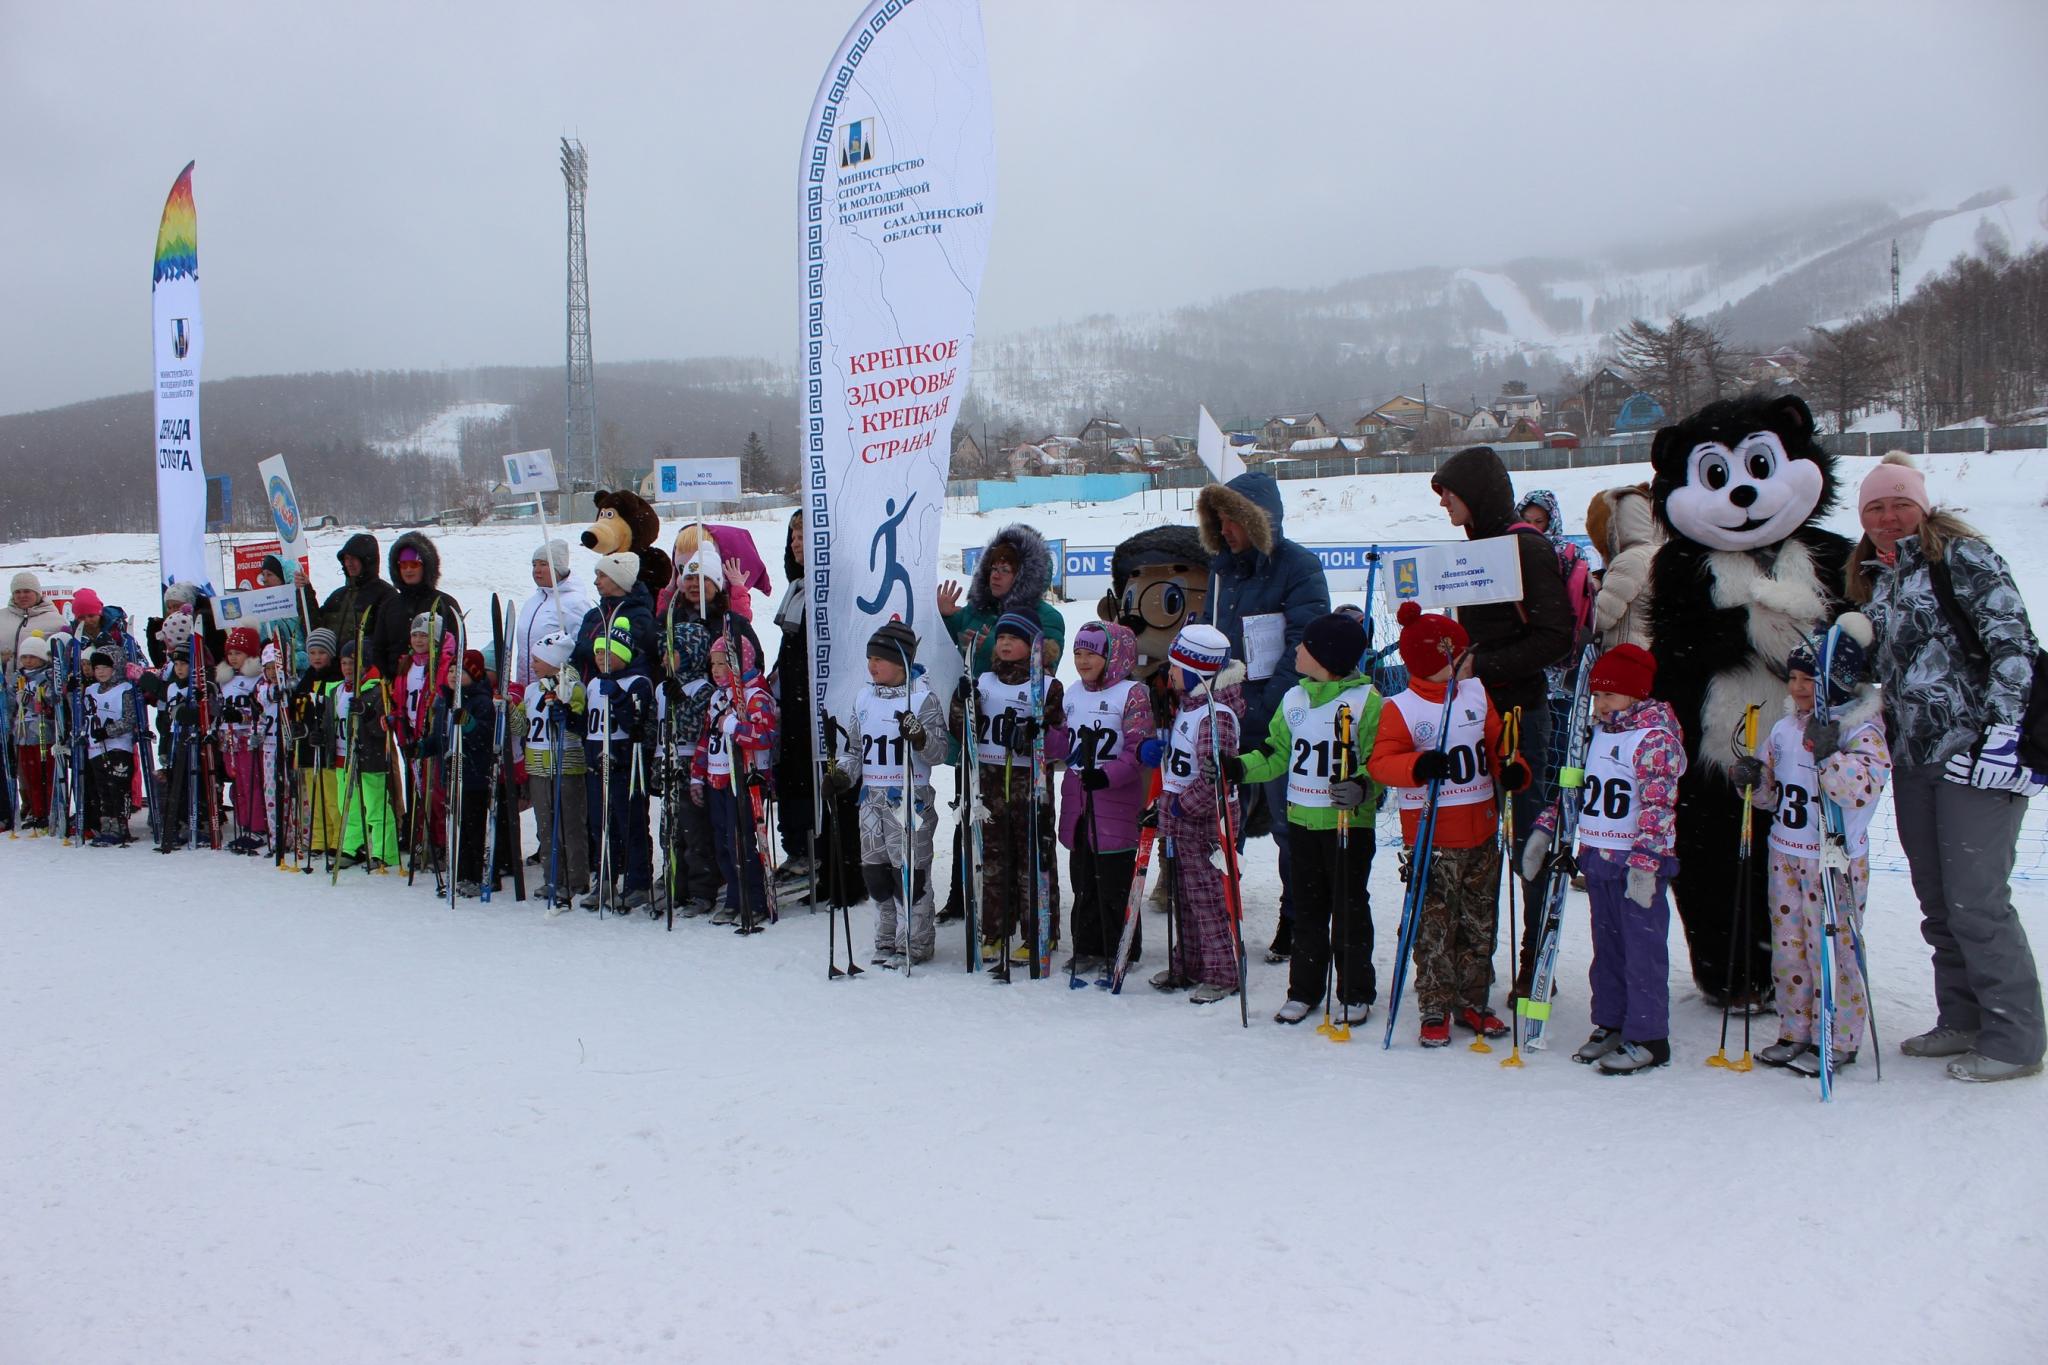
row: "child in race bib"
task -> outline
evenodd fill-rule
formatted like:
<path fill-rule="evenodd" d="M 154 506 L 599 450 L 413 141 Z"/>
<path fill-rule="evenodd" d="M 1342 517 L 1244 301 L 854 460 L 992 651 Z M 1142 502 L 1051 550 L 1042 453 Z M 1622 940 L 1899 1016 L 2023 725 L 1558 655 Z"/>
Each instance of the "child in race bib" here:
<path fill-rule="evenodd" d="M 1623 644 L 1596 658 L 1588 678 L 1594 722 L 1580 790 L 1564 789 L 1560 799 L 1581 801 L 1577 835 L 1591 909 L 1594 953 L 1591 977 L 1593 1034 L 1573 1057 L 1610 1075 L 1633 1074 L 1669 1063 L 1668 982 L 1669 879 L 1676 873 L 1675 841 L 1678 782 L 1687 765 L 1676 715 L 1667 703 L 1648 699 L 1655 678 L 1656 660 L 1637 645 Z M 1542 871 L 1557 828 L 1555 806 L 1543 813 L 1524 852 L 1523 876 Z"/>
<path fill-rule="evenodd" d="M 1854 1062 L 1868 1021 L 1869 1005 L 1853 947 L 1859 941 L 1869 882 L 1868 827 L 1892 770 L 1877 690 L 1867 679 L 1865 647 L 1872 637 L 1866 617 L 1852 612 L 1841 618 L 1827 698 L 1830 719 L 1816 721 L 1817 660 L 1811 647 L 1794 648 L 1787 661 L 1787 703 L 1756 757 L 1737 764 L 1736 784 L 1755 787 L 1751 804 L 1776 814 L 1770 829 L 1767 879 L 1772 931 L 1772 965 L 1780 1021 L 1778 1042 L 1757 1052 L 1758 1061 L 1818 1076 L 1816 1038 L 1823 908 L 1822 885 L 1831 856 L 1846 864 L 1850 904 L 1837 904 L 1849 932 L 1837 935 L 1833 950 L 1835 1014 L 1831 1053 L 1835 1066 Z M 1839 809 L 1845 834 L 1833 849 L 1824 810 L 1829 802 Z"/>

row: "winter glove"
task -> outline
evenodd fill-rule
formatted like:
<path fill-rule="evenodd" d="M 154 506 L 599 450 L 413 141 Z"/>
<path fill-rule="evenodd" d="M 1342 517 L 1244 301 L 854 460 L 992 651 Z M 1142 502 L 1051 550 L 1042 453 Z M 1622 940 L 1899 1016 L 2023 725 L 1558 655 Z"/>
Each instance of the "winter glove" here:
<path fill-rule="evenodd" d="M 2028 776 L 2018 763 L 2018 726 L 2011 724 L 1994 724 L 1988 728 L 1972 751 L 1957 754 L 1948 761 L 1944 775 L 1949 781 L 1982 789 L 2012 791 L 2028 786 Z"/>
<path fill-rule="evenodd" d="M 765 791 L 767 784 L 767 779 L 765 773 L 759 769 L 748 769 L 745 774 L 743 786 L 752 791 Z"/>
<path fill-rule="evenodd" d="M 1626 893 L 1629 900 L 1643 909 L 1650 909 L 1656 890 L 1657 874 L 1649 869 L 1630 867 L 1626 876 Z"/>
<path fill-rule="evenodd" d="M 1164 742 L 1154 736 L 1141 742 L 1138 748 L 1138 758 L 1141 765 L 1154 768 L 1160 765 L 1165 749 Z"/>
<path fill-rule="evenodd" d="M 1110 786 L 1110 775 L 1105 769 L 1091 767 L 1079 769 L 1082 788 L 1088 791 L 1100 791 Z"/>
<path fill-rule="evenodd" d="M 1026 755 L 1032 753 L 1037 729 L 1036 723 L 1028 718 L 1019 718 L 1012 727 L 1007 746 L 1013 754 Z"/>
<path fill-rule="evenodd" d="M 1447 777 L 1449 773 L 1449 758 L 1443 751 L 1429 750 L 1418 754 L 1414 762 L 1413 775 L 1415 782 L 1420 785 Z"/>
<path fill-rule="evenodd" d="M 1138 824 L 1140 828 L 1157 828 L 1160 813 L 1156 803 L 1146 806 L 1139 816 Z"/>
<path fill-rule="evenodd" d="M 1532 779 L 1531 769 L 1526 762 L 1517 757 L 1503 764 L 1500 783 L 1503 790 L 1510 795 L 1518 794 L 1528 788 Z"/>
<path fill-rule="evenodd" d="M 1366 782 L 1356 778 L 1333 781 L 1330 787 L 1330 797 L 1333 806 L 1339 810 L 1350 811 L 1358 809 L 1366 803 L 1370 790 Z"/>
<path fill-rule="evenodd" d="M 1746 790 L 1760 786 L 1763 780 L 1763 765 L 1760 759 L 1753 756 L 1742 756 L 1729 766 L 1729 774 L 1735 786 Z"/>
<path fill-rule="evenodd" d="M 701 808 L 706 807 L 708 798 L 705 784 L 700 781 L 692 781 L 689 790 L 690 800 L 694 806 Z"/>
<path fill-rule="evenodd" d="M 663 680 L 662 687 L 663 694 L 670 707 L 678 707 L 683 703 L 685 696 L 681 681 L 673 675 Z"/>
<path fill-rule="evenodd" d="M 1840 750 L 1841 729 L 1838 722 L 1821 720 L 1816 717 L 1809 719 L 1804 730 L 1804 740 L 1816 764 L 1823 762 Z"/>
<path fill-rule="evenodd" d="M 1519 868 L 1523 881 L 1534 882 L 1541 878 L 1545 870 L 1552 845 L 1552 836 L 1548 831 L 1539 828 L 1531 832 L 1524 845 Z"/>
<path fill-rule="evenodd" d="M 1240 785 L 1244 782 L 1245 766 L 1241 757 L 1234 754 L 1219 755 L 1218 765 L 1223 775 L 1230 783 Z"/>
<path fill-rule="evenodd" d="M 854 777 L 840 766 L 834 764 L 826 768 L 823 781 L 827 795 L 835 797 L 851 790 L 854 784 Z"/>
<path fill-rule="evenodd" d="M 1409 882 L 1413 863 L 1413 848 L 1405 846 L 1397 854 L 1397 867 L 1399 880 L 1405 884 Z"/>
<path fill-rule="evenodd" d="M 192 725 L 198 722 L 199 716 L 198 707 L 190 702 L 179 705 L 174 714 L 177 722 L 183 725 Z"/>
<path fill-rule="evenodd" d="M 926 728 L 912 710 L 898 711 L 896 717 L 897 727 L 902 738 L 913 746 L 920 745 L 925 741 L 927 734 Z"/>

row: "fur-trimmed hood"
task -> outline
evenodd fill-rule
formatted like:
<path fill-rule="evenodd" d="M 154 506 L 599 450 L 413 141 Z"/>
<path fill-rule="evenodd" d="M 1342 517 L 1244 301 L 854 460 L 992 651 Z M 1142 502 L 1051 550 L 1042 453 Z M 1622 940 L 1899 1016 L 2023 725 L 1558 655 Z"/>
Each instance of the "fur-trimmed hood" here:
<path fill-rule="evenodd" d="M 420 587 L 428 591 L 437 591 L 441 567 L 437 548 L 423 532 L 408 530 L 394 541 L 387 555 L 387 567 L 392 584 L 401 588 L 406 587 L 398 572 L 401 552 L 409 548 L 415 550 L 421 557 L 423 572 Z"/>
<path fill-rule="evenodd" d="M 1662 528 L 1656 520 L 1649 484 L 1639 484 L 1603 490 L 1595 495 L 1588 507 L 1586 515 L 1587 534 L 1603 563 L 1610 563 L 1623 552 L 1638 546 L 1654 546 L 1663 540 Z"/>
<path fill-rule="evenodd" d="M 1226 484 L 1207 484 L 1197 498 L 1198 527 L 1203 545 L 1210 555 L 1222 554 L 1228 549 L 1220 523 L 1227 518 L 1243 526 L 1256 550 L 1270 558 L 1278 541 L 1283 538 L 1284 506 L 1276 480 L 1271 474 L 1254 471 L 1239 475 Z"/>
<path fill-rule="evenodd" d="M 991 562 L 986 551 L 978 563 L 967 596 L 968 606 L 976 611 L 993 615 L 1006 611 L 1016 611 L 1028 616 L 1035 616 L 1037 607 L 1045 598 L 1051 587 L 1052 568 L 1049 547 L 1042 534 L 1028 524 L 1013 524 L 1000 529 L 988 544 L 987 551 L 1008 545 L 1018 556 L 1017 576 L 1010 591 L 1000 602 L 994 597 L 989 586 Z"/>

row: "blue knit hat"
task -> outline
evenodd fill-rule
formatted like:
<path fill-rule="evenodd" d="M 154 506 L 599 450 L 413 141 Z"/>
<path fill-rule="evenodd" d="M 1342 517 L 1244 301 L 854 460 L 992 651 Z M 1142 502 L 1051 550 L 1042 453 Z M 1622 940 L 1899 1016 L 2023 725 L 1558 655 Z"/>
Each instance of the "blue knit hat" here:
<path fill-rule="evenodd" d="M 1014 635 L 1034 643 L 1041 638 L 1042 632 L 1038 622 L 1035 618 L 1014 612 L 1005 612 L 997 620 L 994 633 L 998 637 L 1004 634 Z"/>

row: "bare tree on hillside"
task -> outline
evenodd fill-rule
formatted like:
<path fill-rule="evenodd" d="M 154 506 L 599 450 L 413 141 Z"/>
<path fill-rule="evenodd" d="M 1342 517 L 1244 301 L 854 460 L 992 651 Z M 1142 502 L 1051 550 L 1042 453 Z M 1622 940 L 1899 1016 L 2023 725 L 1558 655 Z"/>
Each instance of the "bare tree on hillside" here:
<path fill-rule="evenodd" d="M 1812 327 L 1815 340 L 1813 353 L 1805 375 L 1805 388 L 1823 413 L 1832 414 L 1837 431 L 1845 430 L 1858 414 L 1886 398 L 1892 387 L 1892 359 L 1889 348 L 1875 325 L 1859 322 L 1832 329 Z"/>
<path fill-rule="evenodd" d="M 1657 399 L 1674 421 L 1732 387 L 1738 368 L 1723 336 L 1713 327 L 1680 314 L 1673 315 L 1663 327 L 1639 316 L 1615 334 L 1614 349 L 1618 365 L 1641 388 Z"/>

